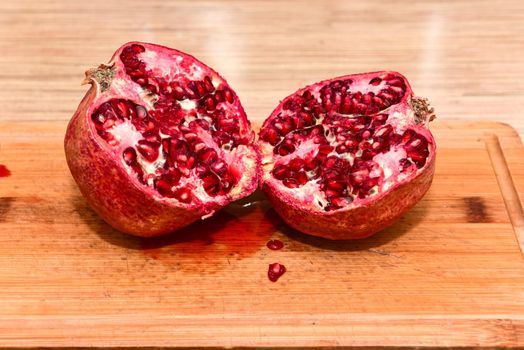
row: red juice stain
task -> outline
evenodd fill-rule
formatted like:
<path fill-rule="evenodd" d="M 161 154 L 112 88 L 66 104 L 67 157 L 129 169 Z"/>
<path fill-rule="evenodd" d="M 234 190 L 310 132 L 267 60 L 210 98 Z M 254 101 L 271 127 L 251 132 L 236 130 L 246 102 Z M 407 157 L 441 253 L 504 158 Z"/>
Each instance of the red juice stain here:
<path fill-rule="evenodd" d="M 149 258 L 167 265 L 176 265 L 181 270 L 196 273 L 214 273 L 226 268 L 237 259 L 245 258 L 259 251 L 279 228 L 279 223 L 266 219 L 267 212 L 271 210 L 270 204 L 259 190 L 252 195 L 227 206 L 208 219 L 198 221 L 169 235 L 154 238 L 140 239 L 139 244 L 140 251 Z"/>
<path fill-rule="evenodd" d="M 274 263 L 269 265 L 268 273 L 268 277 L 270 281 L 275 282 L 286 272 L 286 269 L 284 265 L 278 263 Z"/>
<path fill-rule="evenodd" d="M 276 239 L 274 240 L 269 240 L 266 245 L 269 249 L 274 250 L 279 250 L 283 248 L 284 244 L 282 241 Z"/>
<path fill-rule="evenodd" d="M 0 163 L 0 177 L 7 177 L 11 175 L 11 173 L 8 168 L 4 165 L 1 165 Z"/>

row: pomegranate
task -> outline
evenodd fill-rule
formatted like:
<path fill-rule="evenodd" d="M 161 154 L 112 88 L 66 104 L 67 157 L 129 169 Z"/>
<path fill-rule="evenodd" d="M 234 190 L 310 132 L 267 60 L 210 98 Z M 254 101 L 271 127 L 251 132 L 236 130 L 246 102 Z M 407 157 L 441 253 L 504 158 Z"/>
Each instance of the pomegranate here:
<path fill-rule="evenodd" d="M 214 212 L 232 201 L 249 195 L 256 189 L 258 182 L 259 153 L 254 142 L 255 135 L 237 95 L 219 74 L 192 56 L 176 50 L 152 44 L 132 42 L 124 45 L 117 50 L 110 63 L 86 72 L 86 81 L 92 84 L 69 124 L 65 137 L 65 153 L 70 170 L 86 200 L 101 217 L 118 230 L 139 236 L 154 236 L 174 231 L 200 218 L 211 216 Z"/>
<path fill-rule="evenodd" d="M 261 186 L 278 213 L 290 226 L 304 233 L 331 239 L 355 239 L 367 237 L 390 225 L 420 200 L 430 187 L 434 171 L 436 146 L 432 135 L 427 128 L 434 115 L 426 99 L 415 97 L 406 78 L 397 72 L 375 72 L 345 76 L 323 81 L 303 88 L 283 100 L 264 123 L 260 131 L 259 143 L 262 156 Z"/>

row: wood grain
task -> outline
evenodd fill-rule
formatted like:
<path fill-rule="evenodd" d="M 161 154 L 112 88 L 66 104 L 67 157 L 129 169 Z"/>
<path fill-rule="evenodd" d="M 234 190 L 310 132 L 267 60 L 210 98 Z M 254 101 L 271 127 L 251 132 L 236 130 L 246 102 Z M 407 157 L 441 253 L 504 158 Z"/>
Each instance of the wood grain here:
<path fill-rule="evenodd" d="M 479 120 L 496 120 L 512 124 L 524 137 L 524 59 L 524 2 L 518 0 L 397 1 L 257 1 L 19 0 L 0 2 L 0 163 L 8 166 L 13 176 L 0 179 L 0 347 L 79 346 L 195 346 L 218 347 L 263 346 L 304 347 L 357 346 L 385 347 L 400 346 L 451 347 L 524 346 L 524 266 L 511 218 L 518 230 L 519 211 L 515 192 L 508 187 L 510 172 L 516 193 L 524 197 L 524 152 L 518 134 L 509 127 Z M 86 206 L 67 170 L 61 145 L 65 127 L 87 88 L 80 86 L 85 69 L 107 61 L 117 47 L 130 40 L 148 41 L 174 47 L 194 55 L 223 74 L 239 94 L 250 119 L 259 123 L 267 117 L 280 99 L 308 83 L 343 74 L 388 69 L 405 73 L 417 95 L 428 97 L 437 111 L 436 133 L 440 147 L 435 181 L 429 195 L 394 227 L 368 241 L 333 244 L 286 230 L 260 196 L 248 212 L 232 206 L 206 223 L 190 227 L 183 235 L 148 241 L 127 237 L 109 228 Z M 287 264 L 288 273 L 275 285 L 265 278 L 267 264 L 277 261 Z M 286 240 L 285 250 L 272 253 L 263 247 L 269 237 Z M 495 134 L 503 156 L 488 151 Z"/>
<path fill-rule="evenodd" d="M 395 225 L 370 239 L 352 242 L 332 242 L 302 235 L 285 227 L 260 193 L 231 205 L 208 220 L 192 225 L 183 232 L 152 240 L 139 239 L 119 233 L 100 220 L 86 205 L 69 174 L 63 154 L 62 139 L 66 123 L 62 121 L 0 122 L 0 159 L 13 173 L 0 182 L 0 347 L 80 347 L 85 346 L 108 347 L 185 346 L 208 347 L 324 347 L 328 346 L 381 347 L 524 347 L 524 262 L 505 202 L 500 167 L 486 142 L 496 137 L 516 194 L 524 196 L 524 148 L 515 130 L 501 123 L 436 121 L 433 126 L 439 148 L 435 178 L 429 194 Z M 275 284 L 266 279 L 267 265 L 276 261 L 284 263 L 289 271 Z M 264 245 L 270 237 L 285 241 L 285 249 L 271 252 Z"/>

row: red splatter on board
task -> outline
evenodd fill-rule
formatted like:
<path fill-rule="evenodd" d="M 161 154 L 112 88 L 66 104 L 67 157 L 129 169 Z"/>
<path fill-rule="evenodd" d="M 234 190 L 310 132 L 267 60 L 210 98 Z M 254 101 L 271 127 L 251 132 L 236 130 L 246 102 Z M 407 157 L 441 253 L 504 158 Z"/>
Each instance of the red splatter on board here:
<path fill-rule="evenodd" d="M 11 175 L 11 173 L 8 168 L 4 165 L 1 165 L 0 163 L 0 177 L 7 177 Z"/>

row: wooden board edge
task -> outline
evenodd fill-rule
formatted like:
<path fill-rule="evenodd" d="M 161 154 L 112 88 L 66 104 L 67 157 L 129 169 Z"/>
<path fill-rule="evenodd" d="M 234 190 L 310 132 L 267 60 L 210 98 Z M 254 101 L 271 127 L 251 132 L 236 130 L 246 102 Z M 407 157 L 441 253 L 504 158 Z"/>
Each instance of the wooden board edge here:
<path fill-rule="evenodd" d="M 515 185 L 499 139 L 496 134 L 486 135 L 484 139 L 486 147 L 505 205 L 509 217 L 513 227 L 514 232 L 522 254 L 524 255 L 524 213 L 522 203 Z"/>

